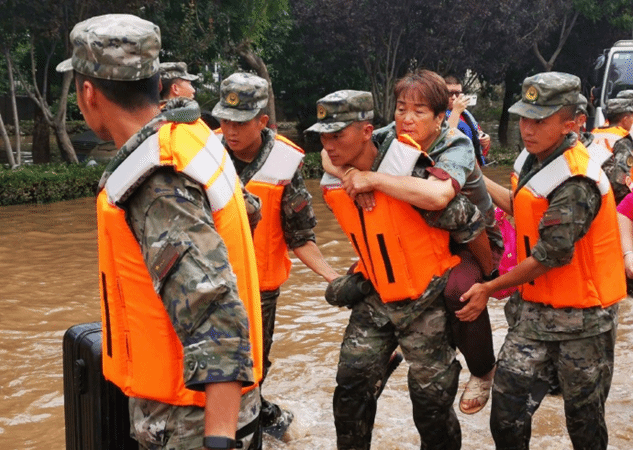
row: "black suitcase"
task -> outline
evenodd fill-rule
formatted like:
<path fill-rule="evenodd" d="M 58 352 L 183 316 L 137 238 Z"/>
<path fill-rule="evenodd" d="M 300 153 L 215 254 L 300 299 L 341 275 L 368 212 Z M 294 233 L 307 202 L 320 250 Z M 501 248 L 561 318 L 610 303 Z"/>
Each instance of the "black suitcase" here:
<path fill-rule="evenodd" d="M 117 450 L 138 449 L 138 443 L 130 437 L 130 426 L 128 410 L 128 399 L 119 388 L 104 378 L 102 372 L 102 331 L 100 322 L 73 325 L 65 333 L 63 339 L 63 373 L 66 450 Z"/>

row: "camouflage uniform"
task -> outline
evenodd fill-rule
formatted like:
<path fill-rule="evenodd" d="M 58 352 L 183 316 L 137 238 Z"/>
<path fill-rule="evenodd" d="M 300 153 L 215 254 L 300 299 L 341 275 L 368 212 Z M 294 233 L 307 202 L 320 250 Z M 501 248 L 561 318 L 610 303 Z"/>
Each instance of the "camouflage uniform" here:
<path fill-rule="evenodd" d="M 452 405 L 456 394 L 461 366 L 457 360 L 447 320 L 443 294 L 449 275 L 448 271 L 439 277 L 434 277 L 425 291 L 418 299 L 384 303 L 372 288 L 368 295 L 361 289 L 350 289 L 350 282 L 357 284 L 357 276 L 344 276 L 333 281 L 326 292 L 327 302 L 351 307 L 352 311 L 343 339 L 338 366 L 333 404 L 338 449 L 363 450 L 370 448 L 378 395 L 387 366 L 394 351 L 399 344 L 409 365 L 408 386 L 413 408 L 413 419 L 422 439 L 422 449 L 459 449 L 461 445 L 461 431 Z M 340 91 L 322 98 L 317 109 L 319 121 L 309 129 L 321 133 L 331 133 L 343 129 L 354 121 L 368 120 L 372 103 L 365 104 L 362 91 Z M 483 219 L 478 209 L 462 195 L 458 195 L 444 211 L 430 213 L 420 210 L 428 222 L 450 228 L 466 242 L 484 230 Z M 383 139 L 374 141 L 379 150 L 371 170 L 376 171 L 384 157 L 389 143 Z M 413 172 L 415 177 L 427 177 L 430 160 L 420 157 Z M 346 302 L 352 290 L 353 301 Z"/>
<path fill-rule="evenodd" d="M 236 122 L 246 122 L 254 119 L 268 103 L 268 82 L 262 78 L 248 73 L 234 73 L 222 82 L 219 102 L 215 106 L 212 113 L 217 120 L 228 120 Z M 316 243 L 316 237 L 313 229 L 317 223 L 311 203 L 312 198 L 306 187 L 299 167 L 295 172 L 289 184 L 284 186 L 281 201 L 281 225 L 287 248 L 293 250 L 303 246 L 310 242 Z M 264 166 L 275 144 L 275 132 L 266 127 L 261 133 L 261 145 L 252 161 L 246 162 L 239 159 L 223 137 L 222 141 L 232 160 L 243 185 L 247 185 L 256 173 Z M 271 364 L 269 357 L 273 340 L 277 301 L 280 294 L 280 288 L 260 292 L 262 317 L 263 339 L 264 373 L 260 386 L 264 381 Z M 287 424 L 279 424 L 293 419 L 291 413 L 282 410 L 276 405 L 262 398 L 262 423 L 266 431 L 278 437 Z"/>
<path fill-rule="evenodd" d="M 246 310 L 238 295 L 235 276 L 230 267 L 226 248 L 222 239 L 215 229 L 211 209 L 203 187 L 170 168 L 163 168 L 138 181 L 127 198 L 120 200 L 131 230 L 138 241 L 146 264 L 151 267 L 164 243 L 189 243 L 188 250 L 177 264 L 160 280 L 155 279 L 155 288 L 163 301 L 176 333 L 183 345 L 184 369 L 183 377 L 188 388 L 200 391 L 210 382 L 240 381 L 245 385 L 253 385 L 254 379 Z M 134 16 L 113 14 L 92 18 L 76 25 L 71 34 L 73 57 L 58 66 L 57 70 L 63 72 L 71 70 L 100 79 L 131 81 L 148 78 L 158 73 L 158 53 L 160 49 L 160 32 L 157 26 Z M 195 406 L 177 406 L 140 398 L 129 398 L 129 409 L 132 435 L 139 443 L 140 448 L 185 450 L 202 449 L 205 417 L 205 409 Z M 123 145 L 108 165 L 100 181 L 100 189 L 119 165 L 143 142 L 158 131 L 161 126 L 171 122 L 193 122 L 201 116 L 196 102 L 178 99 L 149 122 Z M 242 397 L 238 422 L 238 430 L 257 421 L 260 407 L 259 389 L 255 388 Z M 242 438 L 245 448 L 255 441 L 252 424 Z M 257 200 L 249 200 L 251 212 L 256 221 Z"/>
<path fill-rule="evenodd" d="M 252 381 L 246 312 L 237 294 L 234 276 L 226 264 L 227 256 L 224 244 L 214 227 L 210 207 L 202 187 L 170 169 L 164 169 L 154 173 L 140 185 L 123 205 L 131 228 L 140 244 L 145 260 L 152 261 L 162 242 L 187 238 L 198 251 L 188 253 L 191 262 L 181 261 L 165 280 L 161 290 L 161 297 L 184 346 L 185 372 L 193 360 L 197 362 L 195 375 L 184 377 L 191 380 L 186 385 L 192 389 L 203 389 L 209 379 L 239 380 Z M 184 450 L 201 448 L 200 438 L 204 435 L 204 409 L 194 406 L 175 406 L 140 398 L 130 398 L 130 414 L 133 437 L 145 448 Z M 99 184 L 104 184 L 109 174 L 131 153 L 161 125 L 170 121 L 188 121 L 199 115 L 196 102 L 179 99 L 186 107 L 164 111 L 136 134 L 120 149 L 115 158 L 108 166 Z M 256 419 L 259 413 L 259 390 L 255 389 L 243 397 L 238 428 L 247 425 Z M 209 308 L 203 304 L 213 298 L 213 314 L 193 314 L 197 309 L 204 313 Z M 200 290 L 200 283 L 191 281 L 204 277 L 211 289 Z M 235 342 L 235 324 L 240 323 L 240 342 Z M 217 348 L 234 349 L 223 355 L 218 355 Z"/>
<path fill-rule="evenodd" d="M 289 184 L 285 186 L 281 200 L 281 223 L 287 247 L 291 250 L 304 245 L 309 241 L 316 242 L 316 237 L 313 229 L 317 223 L 311 203 L 312 198 L 305 185 L 300 169 L 298 169 Z M 229 153 L 242 183 L 246 185 L 257 171 L 261 169 L 271 151 L 275 141 L 275 133 L 267 128 L 262 131 L 262 145 L 256 158 L 251 163 L 246 163 L 238 159 L 227 145 L 223 138 L 223 142 Z M 280 288 L 273 291 L 261 291 L 263 331 L 264 329 L 264 370 L 266 374 L 271 364 L 269 355 L 273 339 L 277 300 L 280 294 Z"/>
<path fill-rule="evenodd" d="M 613 374 L 614 350 L 618 304 L 604 308 L 556 308 L 540 303 L 522 300 L 520 292 L 515 292 L 504 307 L 509 329 L 498 358 L 492 394 L 491 429 L 497 449 L 528 449 L 531 432 L 531 418 L 552 386 L 559 383 L 564 401 L 567 427 L 574 449 L 607 449 L 607 432 L 604 416 L 604 407 Z M 593 181 L 582 177 L 573 177 L 564 182 L 550 194 L 548 207 L 539 225 L 539 239 L 531 251 L 534 258 L 547 267 L 561 267 L 571 262 L 576 242 L 587 233 L 601 206 L 601 195 Z M 529 156 L 519 174 L 519 186 L 574 144 L 577 138 L 572 132 L 555 152 L 540 163 L 534 155 Z M 541 81 L 546 86 L 538 89 L 565 92 L 578 90 L 581 82 L 572 83 L 567 74 L 550 73 Z M 523 95 L 525 99 L 526 87 L 537 75 L 524 80 Z M 520 109 L 519 114 L 530 114 Z"/>

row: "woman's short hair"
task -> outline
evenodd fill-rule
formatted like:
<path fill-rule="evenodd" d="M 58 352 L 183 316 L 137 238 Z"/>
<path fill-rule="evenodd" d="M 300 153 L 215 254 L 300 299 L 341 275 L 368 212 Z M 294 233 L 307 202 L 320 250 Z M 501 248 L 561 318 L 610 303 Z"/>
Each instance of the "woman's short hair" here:
<path fill-rule="evenodd" d="M 419 100 L 424 100 L 433 112 L 435 116 L 446 111 L 448 107 L 448 89 L 444 80 L 441 76 L 434 72 L 429 70 L 424 69 L 409 73 L 397 81 L 394 90 L 396 100 L 403 96 L 409 96 Z"/>

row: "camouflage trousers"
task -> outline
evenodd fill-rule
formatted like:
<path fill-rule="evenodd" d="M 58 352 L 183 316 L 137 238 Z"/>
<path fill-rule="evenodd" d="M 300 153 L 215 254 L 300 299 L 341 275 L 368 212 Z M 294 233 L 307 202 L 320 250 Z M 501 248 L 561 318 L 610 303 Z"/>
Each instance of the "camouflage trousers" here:
<path fill-rule="evenodd" d="M 408 380 L 409 393 L 413 406 L 413 418 L 422 440 L 421 449 L 459 449 L 461 445 L 461 434 L 459 424 L 452 406 L 456 395 L 460 365 L 455 356 L 455 350 L 451 345 L 443 297 L 440 295 L 429 301 L 424 300 L 383 303 L 376 293 L 354 305 L 343 339 L 337 373 L 333 404 L 338 450 L 365 450 L 370 448 L 372 431 L 376 412 L 377 391 L 392 353 L 399 344 L 409 365 Z"/>
<path fill-rule="evenodd" d="M 204 408 L 192 406 L 175 406 L 151 400 L 135 398 L 130 398 L 129 405 L 132 437 L 138 441 L 140 450 L 203 450 L 202 439 L 204 435 Z M 258 418 L 260 410 L 260 395 L 259 388 L 255 388 L 242 396 L 238 421 L 238 435 L 240 429 L 250 424 Z M 261 438 L 254 433 L 250 433 L 241 439 L 244 449 L 256 450 L 261 443 Z"/>
<path fill-rule="evenodd" d="M 263 355 L 264 369 L 262 381 L 260 387 L 263 383 L 271 364 L 269 357 L 273 341 L 274 330 L 276 314 L 276 307 L 278 298 L 280 295 L 280 288 L 273 291 L 260 291 L 263 337 Z"/>
<path fill-rule="evenodd" d="M 523 337 L 511 329 L 508 333 L 499 355 L 492 393 L 491 430 L 497 450 L 527 450 L 529 446 L 532 417 L 552 385 L 559 384 L 564 401 L 564 408 L 568 432 L 575 450 L 603 450 L 607 448 L 608 437 L 605 419 L 605 405 L 612 380 L 616 329 L 592 337 L 562 341 L 538 341 Z"/>

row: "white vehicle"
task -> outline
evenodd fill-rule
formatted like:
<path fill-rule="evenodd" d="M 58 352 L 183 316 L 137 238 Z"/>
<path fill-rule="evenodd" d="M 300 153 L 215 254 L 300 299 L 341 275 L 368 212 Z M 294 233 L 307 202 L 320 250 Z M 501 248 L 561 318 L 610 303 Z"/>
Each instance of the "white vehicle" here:
<path fill-rule="evenodd" d="M 594 96 L 593 103 L 596 108 L 594 122 L 594 128 L 603 125 L 605 121 L 605 107 L 608 99 L 615 98 L 620 91 L 629 89 L 633 89 L 633 40 L 621 40 L 616 42 L 612 48 L 605 50 L 603 54 L 597 59 L 594 68 L 594 86 L 598 89 L 594 89 Z"/>

